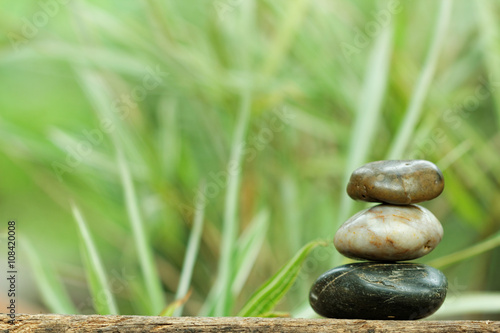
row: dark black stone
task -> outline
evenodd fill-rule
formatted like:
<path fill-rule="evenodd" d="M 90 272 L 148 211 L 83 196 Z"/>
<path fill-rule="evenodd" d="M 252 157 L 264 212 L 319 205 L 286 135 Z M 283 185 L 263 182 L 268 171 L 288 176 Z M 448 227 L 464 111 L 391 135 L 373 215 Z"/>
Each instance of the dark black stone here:
<path fill-rule="evenodd" d="M 344 265 L 335 268 L 321 275 L 311 288 L 309 300 L 312 307 L 321 316 L 340 319 L 365 319 L 382 320 L 386 319 L 407 320 L 424 318 L 435 312 L 442 304 L 446 296 L 447 286 L 447 280 L 442 272 L 432 267 L 420 264 L 408 263 L 396 263 L 364 262 Z"/>

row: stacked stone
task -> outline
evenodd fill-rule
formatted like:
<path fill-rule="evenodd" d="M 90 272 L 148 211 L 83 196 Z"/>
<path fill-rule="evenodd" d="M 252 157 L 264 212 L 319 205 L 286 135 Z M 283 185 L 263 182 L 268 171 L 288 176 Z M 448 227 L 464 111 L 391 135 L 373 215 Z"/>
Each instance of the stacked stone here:
<path fill-rule="evenodd" d="M 432 162 L 421 160 L 391 160 L 368 163 L 354 171 L 347 187 L 347 192 L 352 199 L 370 202 L 377 202 L 381 204 L 359 212 L 346 221 L 338 230 L 334 239 L 334 245 L 341 254 L 353 259 L 372 261 L 344 265 L 333 269 L 320 276 L 312 287 L 310 293 L 310 304 L 315 311 L 322 316 L 341 319 L 396 319 L 400 320 L 419 319 L 431 315 L 442 305 L 446 296 L 447 280 L 442 272 L 427 265 L 402 262 L 423 257 L 435 248 L 442 239 L 443 229 L 439 221 L 428 209 L 414 204 L 433 199 L 440 195 L 444 187 L 444 180 L 441 171 Z"/>

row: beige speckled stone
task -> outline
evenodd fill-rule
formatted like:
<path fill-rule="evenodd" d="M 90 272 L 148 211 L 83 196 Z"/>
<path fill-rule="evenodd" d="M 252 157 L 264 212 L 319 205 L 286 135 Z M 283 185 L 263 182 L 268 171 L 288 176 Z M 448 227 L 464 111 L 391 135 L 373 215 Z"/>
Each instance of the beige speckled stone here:
<path fill-rule="evenodd" d="M 364 165 L 353 172 L 347 187 L 347 193 L 352 199 L 373 202 L 379 202 L 404 205 L 414 203 L 430 200 L 440 195 L 444 188 L 444 179 L 442 174 L 438 167 L 431 162 L 423 160 L 385 160 L 368 163 Z"/>
<path fill-rule="evenodd" d="M 344 223 L 335 234 L 334 245 L 340 253 L 350 258 L 384 261 L 402 261 L 416 259 L 429 253 L 439 244 L 443 235 L 443 228 L 435 216 L 426 208 L 416 205 L 404 206 L 381 204 L 359 212 Z"/>

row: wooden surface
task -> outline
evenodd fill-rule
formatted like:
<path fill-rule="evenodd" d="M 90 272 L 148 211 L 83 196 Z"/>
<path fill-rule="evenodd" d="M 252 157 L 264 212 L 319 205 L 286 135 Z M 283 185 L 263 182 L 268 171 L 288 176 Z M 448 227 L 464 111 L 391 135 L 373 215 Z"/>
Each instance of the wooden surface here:
<path fill-rule="evenodd" d="M 357 320 L 313 319 L 265 318 L 250 318 L 228 317 L 217 318 L 195 317 L 166 317 L 75 315 L 16 315 L 16 321 L 14 325 L 7 323 L 10 319 L 6 314 L 0 314 L 0 332 L 129 332 L 215 332 L 298 332 L 302 333 L 315 332 L 365 332 L 369 333 L 386 332 L 500 332 L 500 321 L 379 321 Z"/>

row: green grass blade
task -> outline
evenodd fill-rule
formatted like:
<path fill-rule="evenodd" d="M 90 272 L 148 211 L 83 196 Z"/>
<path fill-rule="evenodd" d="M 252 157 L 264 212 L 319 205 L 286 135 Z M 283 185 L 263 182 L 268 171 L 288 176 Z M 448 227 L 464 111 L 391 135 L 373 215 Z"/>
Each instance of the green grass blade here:
<path fill-rule="evenodd" d="M 393 36 L 393 28 L 390 24 L 384 30 L 377 41 L 371 55 L 368 65 L 368 69 L 361 94 L 362 97 L 358 106 L 354 127 L 351 133 L 350 144 L 348 152 L 347 169 L 344 175 L 346 185 L 353 168 L 360 166 L 367 158 L 371 147 L 374 142 L 374 138 L 379 120 L 387 85 L 392 50 Z"/>
<path fill-rule="evenodd" d="M 77 314 L 77 311 L 63 285 L 59 280 L 55 272 L 49 263 L 43 262 L 37 251 L 33 247 L 32 243 L 27 239 L 23 239 L 23 248 L 26 252 L 30 262 L 38 289 L 45 304 L 51 313 L 62 314 Z"/>
<path fill-rule="evenodd" d="M 105 271 L 96 247 L 81 213 L 74 203 L 72 206 L 72 211 L 80 232 L 79 234 L 83 245 L 83 253 L 88 281 L 91 289 L 95 308 L 100 315 L 118 314 L 118 310 L 113 295 L 109 286 Z"/>
<path fill-rule="evenodd" d="M 238 314 L 238 316 L 247 317 L 256 317 L 272 311 L 274 307 L 288 291 L 295 281 L 300 271 L 301 266 L 311 251 L 320 244 L 325 244 L 321 241 L 313 241 L 305 245 L 292 259 L 291 259 L 273 276 L 260 287 L 250 298 L 246 304 Z"/>
<path fill-rule="evenodd" d="M 193 227 L 191 231 L 187 249 L 182 268 L 179 285 L 176 295 L 176 299 L 180 299 L 186 295 L 187 295 L 191 280 L 194 266 L 198 253 L 200 240 L 201 238 L 203 226 L 206 200 L 197 200 Z M 182 315 L 183 303 L 174 310 L 172 315 L 178 316 Z M 205 185 L 203 181 L 199 188 L 199 193 L 205 193 Z"/>
<path fill-rule="evenodd" d="M 108 155 L 102 153 L 97 150 L 99 149 L 94 149 L 86 158 L 82 159 L 81 164 L 76 167 L 76 171 L 85 166 L 93 168 L 101 171 L 107 174 L 116 174 L 116 166 L 113 160 L 110 160 Z M 63 151 L 68 147 L 76 147 L 80 142 L 78 139 L 70 135 L 62 130 L 58 128 L 51 128 L 48 132 L 49 137 L 53 143 L 57 146 Z"/>
<path fill-rule="evenodd" d="M 129 157 L 132 156 L 134 161 L 143 159 L 143 152 L 139 146 L 141 144 L 136 140 L 134 140 L 134 135 L 130 130 L 126 121 L 132 115 L 125 115 L 121 116 L 114 106 L 118 100 L 112 98 L 115 95 L 112 87 L 101 73 L 90 69 L 80 68 L 74 69 L 78 75 L 79 82 L 82 89 L 86 95 L 89 102 L 95 111 L 97 116 L 102 120 L 112 123 L 114 130 L 109 130 L 109 138 L 115 142 L 118 137 Z M 143 164 L 138 165 L 142 167 Z"/>
<path fill-rule="evenodd" d="M 269 214 L 266 209 L 255 216 L 245 232 L 243 233 L 238 242 L 238 246 L 235 253 L 235 271 L 232 286 L 232 293 L 235 297 L 239 294 L 252 269 L 264 242 L 267 233 L 269 218 Z"/>
<path fill-rule="evenodd" d="M 500 61 L 498 56 L 500 53 L 500 25 L 498 22 L 498 16 L 494 13 L 498 12 L 498 6 L 494 7 L 497 2 L 487 0 L 485 1 L 478 1 L 474 2 L 477 6 L 480 37 L 482 42 L 483 52 L 483 57 L 488 73 L 490 72 L 489 79 L 496 79 L 500 78 Z M 500 129 L 500 94 L 496 88 L 492 93 L 493 98 L 495 102 L 495 109 L 497 113 L 497 124 Z"/>
<path fill-rule="evenodd" d="M 307 8 L 310 3 L 308 0 L 297 0 L 299 1 L 287 2 L 290 6 L 283 20 L 282 25 L 279 30 L 279 33 L 273 45 L 274 46 L 270 51 L 266 62 L 264 63 L 262 71 L 265 76 L 271 76 L 278 69 L 278 65 L 283 63 L 283 59 L 295 36 L 295 34 L 307 12 Z"/>
<path fill-rule="evenodd" d="M 143 220 L 140 213 L 138 199 L 136 195 L 131 175 L 121 150 L 117 146 L 117 159 L 122 185 L 124 191 L 126 207 L 133 234 L 134 243 L 138 256 L 140 262 L 142 275 L 144 280 L 147 295 L 151 303 L 150 315 L 155 315 L 160 313 L 165 305 L 165 301 L 159 274 L 154 263 L 154 257 L 152 251 L 152 247 L 147 238 Z"/>
<path fill-rule="evenodd" d="M 488 219 L 487 214 L 484 209 L 473 194 L 460 179 L 460 176 L 455 174 L 451 169 L 446 173 L 447 185 L 446 185 L 448 193 L 454 193 L 450 197 L 449 201 L 454 210 L 462 217 L 464 221 L 475 229 L 479 231 Z"/>
<path fill-rule="evenodd" d="M 281 183 L 280 193 L 281 195 L 281 205 L 285 222 L 286 228 L 288 228 L 288 235 L 287 240 L 289 248 L 289 253 L 294 253 L 301 248 L 302 240 L 302 226 L 300 206 L 300 202 L 298 199 L 298 192 L 296 179 L 289 175 L 284 177 Z"/>
<path fill-rule="evenodd" d="M 452 150 L 439 160 L 436 164 L 440 169 L 440 170 L 444 171 L 450 167 L 453 163 L 459 160 L 459 159 L 473 148 L 473 143 L 469 140 L 465 140 L 459 144 Z"/>
<path fill-rule="evenodd" d="M 233 259 L 234 261 L 234 271 L 232 279 L 232 285 L 231 290 L 233 297 L 237 297 L 243 288 L 249 276 L 264 242 L 266 237 L 266 233 L 269 223 L 269 213 L 265 209 L 254 217 L 245 231 L 238 240 Z M 220 291 L 213 288 L 208 295 L 204 304 L 199 313 L 200 316 L 214 316 L 216 306 Z"/>
<path fill-rule="evenodd" d="M 427 264 L 434 267 L 438 268 L 442 268 L 456 263 L 483 253 L 491 250 L 499 246 L 500 246 L 500 233 L 498 233 L 493 237 L 471 246 L 467 248 L 433 260 L 428 262 Z"/>
<path fill-rule="evenodd" d="M 237 125 L 233 140 L 229 165 L 237 165 L 229 173 L 227 179 L 227 188 L 225 198 L 225 202 L 221 249 L 221 254 L 216 285 L 216 289 L 220 291 L 216 311 L 217 316 L 229 315 L 232 303 L 231 280 L 234 265 L 232 256 L 235 246 L 234 246 L 238 231 L 238 222 L 236 217 L 238 194 L 241 178 L 241 168 L 244 140 L 250 117 L 251 99 L 249 91 L 243 93 Z"/>
<path fill-rule="evenodd" d="M 180 131 L 178 127 L 179 115 L 177 101 L 174 99 L 163 98 L 158 105 L 158 113 L 159 123 L 162 130 L 158 136 L 158 144 L 162 153 L 161 153 L 159 157 L 161 164 L 161 169 L 164 173 L 167 179 L 174 179 L 178 168 L 181 152 L 181 148 Z"/>
<path fill-rule="evenodd" d="M 442 0 L 436 20 L 436 25 L 433 34 L 434 37 L 431 46 L 427 55 L 425 63 L 421 72 L 401 126 L 399 126 L 398 131 L 387 156 L 388 159 L 401 159 L 404 152 L 411 138 L 420 117 L 425 98 L 432 82 L 440 52 L 444 43 L 452 8 L 452 0 Z"/>

